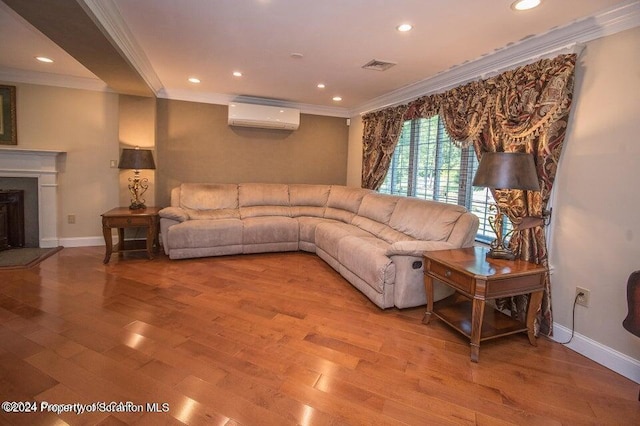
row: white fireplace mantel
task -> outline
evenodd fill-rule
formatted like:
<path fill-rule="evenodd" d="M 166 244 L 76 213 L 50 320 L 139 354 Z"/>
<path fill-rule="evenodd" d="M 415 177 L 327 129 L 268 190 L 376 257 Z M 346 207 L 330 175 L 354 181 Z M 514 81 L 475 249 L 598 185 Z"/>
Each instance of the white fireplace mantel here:
<path fill-rule="evenodd" d="M 59 245 L 58 230 L 58 197 L 57 190 L 58 156 L 65 153 L 64 151 L 25 149 L 0 147 L 0 177 L 14 177 L 37 178 L 38 184 L 39 247 L 55 247 Z"/>

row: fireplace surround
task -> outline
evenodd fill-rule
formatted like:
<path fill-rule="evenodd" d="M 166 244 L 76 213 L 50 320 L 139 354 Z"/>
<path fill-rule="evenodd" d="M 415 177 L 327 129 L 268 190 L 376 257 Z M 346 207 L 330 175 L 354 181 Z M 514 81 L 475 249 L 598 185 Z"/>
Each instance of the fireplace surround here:
<path fill-rule="evenodd" d="M 59 243 L 57 226 L 58 218 L 58 196 L 57 191 L 58 157 L 66 152 L 61 151 L 29 149 L 7 148 L 2 147 L 0 151 L 0 177 L 28 177 L 37 178 L 38 184 L 38 213 L 39 235 L 39 247 L 44 248 L 57 247 Z"/>

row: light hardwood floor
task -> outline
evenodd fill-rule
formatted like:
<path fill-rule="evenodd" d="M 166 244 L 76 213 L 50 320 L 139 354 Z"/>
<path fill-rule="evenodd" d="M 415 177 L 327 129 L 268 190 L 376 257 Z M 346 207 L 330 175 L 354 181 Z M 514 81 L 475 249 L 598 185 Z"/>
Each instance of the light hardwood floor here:
<path fill-rule="evenodd" d="M 639 385 L 547 339 L 540 337 L 538 347 L 530 346 L 525 333 L 482 343 L 479 364 L 470 362 L 468 342 L 436 318 L 428 326 L 421 324 L 424 308 L 380 310 L 315 255 L 303 253 L 265 254 L 173 261 L 163 256 L 151 261 L 138 255 L 112 256 L 111 264 L 103 265 L 104 248 L 66 248 L 33 269 L 0 272 L 0 396 L 3 401 L 33 401 L 63 404 L 120 401 L 144 405 L 148 402 L 168 403 L 168 413 L 122 412 L 0 414 L 1 424 L 216 424 L 220 425 L 357 424 L 369 425 L 508 424 L 640 424 Z"/>

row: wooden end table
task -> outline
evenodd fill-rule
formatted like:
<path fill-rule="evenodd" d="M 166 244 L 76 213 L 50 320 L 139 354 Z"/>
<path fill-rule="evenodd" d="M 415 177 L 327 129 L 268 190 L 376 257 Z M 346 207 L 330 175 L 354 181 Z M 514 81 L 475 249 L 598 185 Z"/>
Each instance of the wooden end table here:
<path fill-rule="evenodd" d="M 106 253 L 103 263 L 107 265 L 113 252 L 123 253 L 125 252 L 146 251 L 149 259 L 153 259 L 154 251 L 158 249 L 159 245 L 159 217 L 158 213 L 161 208 L 155 207 L 148 207 L 144 209 L 131 210 L 127 207 L 119 207 L 102 214 L 102 225 L 106 248 Z M 147 227 L 146 240 L 146 246 L 143 248 L 125 248 L 124 239 L 124 228 Z M 119 243 L 117 248 L 113 247 L 111 228 L 118 228 Z"/>
<path fill-rule="evenodd" d="M 433 314 L 470 339 L 471 360 L 478 363 L 480 342 L 486 340 L 526 331 L 531 345 L 537 346 L 534 331 L 534 321 L 541 304 L 547 267 L 520 260 L 507 260 L 487 258 L 488 249 L 480 246 L 460 249 L 424 252 L 425 269 L 424 282 L 428 304 L 423 323 L 428 324 Z M 486 300 L 520 295 L 531 294 L 525 323 L 517 321 L 490 306 L 486 309 Z M 433 282 L 434 278 L 454 288 L 457 293 L 433 304 Z"/>

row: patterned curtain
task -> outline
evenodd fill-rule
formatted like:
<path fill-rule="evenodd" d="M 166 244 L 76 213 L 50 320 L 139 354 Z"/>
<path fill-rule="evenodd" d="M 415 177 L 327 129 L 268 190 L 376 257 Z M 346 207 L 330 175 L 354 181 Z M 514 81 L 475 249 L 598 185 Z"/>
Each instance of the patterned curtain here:
<path fill-rule="evenodd" d="M 404 120 L 403 116 L 408 106 L 398 106 L 365 115 L 363 119 L 364 128 L 363 133 L 362 187 L 377 190 L 383 183 L 391 162 L 391 158 L 398 141 Z"/>
<path fill-rule="evenodd" d="M 492 97 L 489 119 L 475 145 L 476 153 L 501 151 L 508 152 L 525 152 L 533 154 L 541 191 L 502 190 L 494 192 L 494 197 L 499 202 L 512 223 L 525 216 L 541 217 L 549 201 L 565 136 L 573 91 L 573 80 L 576 55 L 563 55 L 552 59 L 544 60 L 506 72 L 485 82 Z M 519 255 L 521 259 L 548 266 L 548 255 L 545 234 L 541 226 L 513 233 L 509 246 Z M 552 316 L 550 282 L 547 275 L 541 309 L 536 324 L 536 334 L 552 335 Z M 525 319 L 528 300 L 528 296 L 519 296 L 498 302 L 498 307 L 508 307 L 515 318 Z"/>
<path fill-rule="evenodd" d="M 439 94 L 422 97 L 405 106 L 386 109 L 364 116 L 363 187 L 377 189 L 384 180 L 404 120 L 430 117 L 439 113 L 449 134 L 460 146 L 472 145 L 479 159 L 484 152 L 526 152 L 534 155 L 541 191 L 522 191 L 510 190 L 494 191 L 494 197 L 512 221 L 527 216 L 541 216 L 548 203 L 563 145 L 572 98 L 576 55 L 571 54 L 543 60 L 515 69 L 486 80 L 473 82 Z M 544 230 L 541 226 L 514 233 L 509 245 L 522 259 L 548 266 L 548 256 Z M 536 321 L 536 333 L 552 335 L 552 319 L 550 282 L 547 276 L 541 310 Z M 524 319 L 529 297 L 522 296 L 498 302 L 500 307 L 509 307 L 514 317 Z"/>

